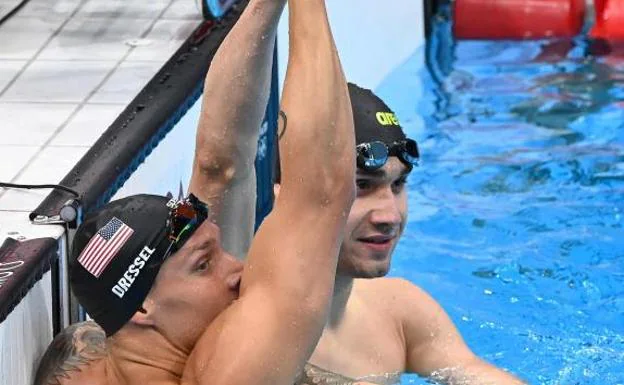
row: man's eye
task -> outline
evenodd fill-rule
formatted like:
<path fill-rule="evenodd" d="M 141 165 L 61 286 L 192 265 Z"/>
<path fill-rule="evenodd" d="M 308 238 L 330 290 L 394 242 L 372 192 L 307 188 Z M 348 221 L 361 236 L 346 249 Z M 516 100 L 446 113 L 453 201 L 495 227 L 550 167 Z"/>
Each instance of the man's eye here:
<path fill-rule="evenodd" d="M 372 183 L 368 180 L 364 180 L 360 179 L 361 180 L 356 180 L 356 185 L 358 189 L 363 190 L 368 189 L 372 187 Z"/>
<path fill-rule="evenodd" d="M 204 260 L 203 260 L 197 265 L 196 270 L 202 272 L 200 271 L 205 271 L 209 269 L 210 265 L 209 261 L 205 259 Z"/>
<path fill-rule="evenodd" d="M 403 178 L 396 180 L 393 184 L 393 189 L 395 192 L 395 193 L 399 192 L 403 190 L 407 182 L 407 178 Z"/>

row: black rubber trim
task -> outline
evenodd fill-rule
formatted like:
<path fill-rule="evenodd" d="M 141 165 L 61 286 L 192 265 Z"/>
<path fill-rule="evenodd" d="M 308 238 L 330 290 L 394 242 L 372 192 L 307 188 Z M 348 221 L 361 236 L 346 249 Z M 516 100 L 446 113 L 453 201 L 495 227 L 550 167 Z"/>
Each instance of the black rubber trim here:
<path fill-rule="evenodd" d="M 29 291 L 42 277 L 58 259 L 58 244 L 54 238 L 39 238 L 21 242 L 11 238 L 6 238 L 0 248 L 0 324 L 4 321 L 11 312 L 21 301 Z"/>
<path fill-rule="evenodd" d="M 205 74 L 220 44 L 239 18 L 249 0 L 241 0 L 221 20 L 207 20 L 201 23 L 192 34 L 127 107 L 99 139 L 59 184 L 77 191 L 80 195 L 83 214 L 96 209 L 107 203 L 137 168 L 201 95 Z M 63 204 L 74 196 L 66 192 L 54 189 L 30 215 L 31 220 L 40 215 L 48 217 L 58 215 Z M 180 149 L 188 151 L 193 149 Z"/>
<path fill-rule="evenodd" d="M 61 314 L 62 305 L 61 302 L 61 296 L 60 292 L 61 288 L 61 272 L 60 261 L 61 260 L 57 259 L 51 263 L 51 282 L 52 286 L 51 290 L 52 308 L 52 319 L 53 335 L 55 336 L 61 332 L 62 325 Z"/>

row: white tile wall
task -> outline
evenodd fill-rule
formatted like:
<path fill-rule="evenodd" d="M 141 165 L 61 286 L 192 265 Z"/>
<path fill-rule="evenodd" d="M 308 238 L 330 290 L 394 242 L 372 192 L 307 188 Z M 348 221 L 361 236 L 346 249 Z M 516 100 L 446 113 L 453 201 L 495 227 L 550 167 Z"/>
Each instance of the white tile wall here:
<path fill-rule="evenodd" d="M 91 104 L 86 104 L 80 110 L 63 129 L 49 144 L 53 146 L 92 146 L 101 135 L 119 115 L 127 105 L 121 104 L 105 104 L 101 105 Z"/>
<path fill-rule="evenodd" d="M 84 6 L 79 11 L 78 16 L 82 17 L 86 16 L 91 17 L 126 18 L 136 19 L 137 18 L 147 18 L 154 19 L 158 18 L 161 14 L 170 4 L 171 0 L 130 1 L 126 0 L 88 0 Z"/>
<path fill-rule="evenodd" d="M 65 20 L 61 17 L 51 17 L 41 18 L 16 16 L 7 20 L 0 29 L 0 59 L 22 59 L 27 60 L 32 59 L 37 52 L 42 49 L 44 45 L 62 25 Z"/>
<path fill-rule="evenodd" d="M 12 145 L 4 145 L 0 144 L 0 181 L 10 183 L 17 175 L 20 170 L 26 166 L 35 155 L 40 148 L 40 146 Z M 0 196 L 4 190 L 0 187 Z"/>
<path fill-rule="evenodd" d="M 190 19 L 188 20 L 159 20 L 144 38 L 135 42 L 135 47 L 126 59 L 132 61 L 136 60 L 143 61 L 148 60 L 162 62 L 164 57 L 167 61 L 188 37 L 197 26 L 198 24 L 197 20 Z"/>
<path fill-rule="evenodd" d="M 89 147 L 83 146 L 48 146 L 43 149 L 31 160 L 27 166 L 14 181 L 14 183 L 27 184 L 53 184 L 57 183 L 65 176 L 84 154 L 88 151 Z M 27 211 L 34 210 L 45 197 L 49 194 L 50 190 L 22 190 L 10 189 L 0 194 L 0 211 L 4 210 L 11 211 Z"/>
<path fill-rule="evenodd" d="M 200 1 L 198 0 L 174 0 L 172 4 L 168 8 L 163 16 L 163 19 L 175 19 L 198 20 L 202 20 L 202 15 Z"/>
<path fill-rule="evenodd" d="M 19 72 L 26 64 L 28 62 L 19 60 L 12 61 L 6 60 L 8 61 L 0 61 L 0 92 L 10 83 Z"/>
<path fill-rule="evenodd" d="M 67 173 L 87 151 L 90 147 L 82 146 L 48 146 L 40 151 L 16 180 L 16 183 L 35 184 L 56 183 L 62 179 Z"/>
<path fill-rule="evenodd" d="M 105 103 L 128 104 L 162 66 L 163 63 L 157 62 L 123 62 L 115 71 L 89 101 L 93 103 Z"/>
<path fill-rule="evenodd" d="M 201 10 L 196 0 L 34 0 L 28 3 L 0 27 L 0 164 L 0 181 L 20 183 L 58 183 L 118 116 L 128 103 L 153 76 L 185 40 L 201 21 Z M 0 212 L 29 211 L 36 207 L 50 190 L 30 191 L 0 189 Z M 20 2 L 16 0 L 0 0 L 0 15 L 9 11 Z"/>
<path fill-rule="evenodd" d="M 0 96 L 0 103 L 9 101 L 16 102 L 70 102 L 81 103 L 89 96 L 104 79 L 106 75 L 114 69 L 116 63 L 109 61 L 35 61 L 26 69 L 13 85 Z"/>
<path fill-rule="evenodd" d="M 2 123 L 0 123 L 0 145 L 41 146 L 51 139 L 54 133 L 68 120 L 70 116 L 77 108 L 77 104 L 40 103 L 36 104 L 28 103 L 0 103 L 0 115 Z"/>
<path fill-rule="evenodd" d="M 128 42 L 141 37 L 153 23 L 154 19 L 134 19 L 117 17 L 113 18 L 107 17 L 94 17 L 76 16 L 70 20 L 60 32 L 49 43 L 45 49 L 41 52 L 40 59 L 49 60 L 121 60 L 131 47 Z"/>
<path fill-rule="evenodd" d="M 67 18 L 78 9 L 83 0 L 56 0 L 52 1 L 29 1 L 19 12 L 19 16 L 25 16 L 49 18 L 50 16 Z"/>
<path fill-rule="evenodd" d="M 18 0 L 0 0 L 0 18 L 4 17 L 10 12 L 17 6 L 19 5 L 20 1 Z"/>

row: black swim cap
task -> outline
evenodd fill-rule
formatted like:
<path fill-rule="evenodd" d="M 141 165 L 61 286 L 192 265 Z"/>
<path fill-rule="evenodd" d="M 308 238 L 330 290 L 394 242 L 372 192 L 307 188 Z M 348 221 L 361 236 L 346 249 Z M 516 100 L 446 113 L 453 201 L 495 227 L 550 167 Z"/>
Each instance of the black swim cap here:
<path fill-rule="evenodd" d="M 406 137 L 396 115 L 383 101 L 370 90 L 358 86 L 352 83 L 347 83 L 352 107 L 355 130 L 355 139 L 356 145 L 367 142 L 378 141 L 385 143 L 389 147 L 396 142 L 407 138 Z M 275 146 L 277 151 L 273 168 L 273 183 L 281 183 L 281 171 L 279 157 L 279 146 Z"/>
<path fill-rule="evenodd" d="M 395 142 L 406 138 L 402 128 L 394 112 L 378 97 L 371 90 L 362 88 L 352 83 L 348 83 L 348 88 L 352 106 L 355 129 L 356 145 L 367 142 L 380 141 L 390 146 Z"/>
<path fill-rule="evenodd" d="M 137 195 L 110 202 L 103 208 L 87 216 L 76 232 L 69 260 L 69 275 L 71 287 L 79 302 L 90 316 L 105 330 L 107 336 L 114 334 L 127 322 L 141 306 L 150 290 L 162 264 L 165 254 L 171 243 L 167 241 L 167 222 L 171 206 L 175 201 L 162 196 L 150 195 Z"/>

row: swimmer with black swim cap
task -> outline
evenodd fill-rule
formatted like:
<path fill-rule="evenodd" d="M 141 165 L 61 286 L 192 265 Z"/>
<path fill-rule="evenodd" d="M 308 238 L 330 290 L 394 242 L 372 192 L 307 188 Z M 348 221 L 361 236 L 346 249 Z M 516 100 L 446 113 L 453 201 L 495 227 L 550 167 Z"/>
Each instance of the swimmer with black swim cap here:
<path fill-rule="evenodd" d="M 408 204 L 406 185 L 408 176 L 419 163 L 420 154 L 417 143 L 406 136 L 397 117 L 387 104 L 371 91 L 353 84 L 348 84 L 354 118 L 358 167 L 356 175 L 357 195 L 348 217 L 346 230 L 340 252 L 331 310 L 328 324 L 298 384 L 369 383 L 384 385 L 399 385 L 401 373 L 415 373 L 442 383 L 458 383 L 473 384 L 492 383 L 509 385 L 523 384 L 520 380 L 480 359 L 467 346 L 451 320 L 438 303 L 424 291 L 407 280 L 392 278 L 383 278 L 389 271 L 392 254 L 407 223 Z"/>
<path fill-rule="evenodd" d="M 76 233 L 70 259 L 70 277 L 72 288 L 87 312 L 107 332 L 106 347 L 97 373 L 104 373 L 108 385 L 244 385 L 292 385 L 318 341 L 326 319 L 346 215 L 354 199 L 355 139 L 347 87 L 333 39 L 323 0 L 292 1 L 290 8 L 291 59 L 281 105 L 293 127 L 282 138 L 287 164 L 283 171 L 283 195 L 255 234 L 244 264 L 222 247 L 221 231 L 230 238 L 234 222 L 243 231 L 253 229 L 254 216 L 253 195 L 249 193 L 255 179 L 253 164 L 259 131 L 267 104 L 277 25 L 286 0 L 251 0 L 217 52 L 205 81 L 204 102 L 197 136 L 195 161 L 187 200 L 175 201 L 156 195 L 134 195 L 110 203 L 88 214 Z M 71 373 L 40 377 L 70 385 L 77 384 Z M 317 159 L 314 168 L 306 167 L 309 155 Z M 322 101 L 335 101 L 328 109 Z M 300 218 L 297 223 L 288 223 L 292 217 Z M 319 145 L 309 149 L 312 139 Z M 336 122 L 336 128 L 325 123 L 329 121 Z M 321 79 L 308 75 L 322 73 Z M 242 188 L 243 194 L 231 193 Z"/>

